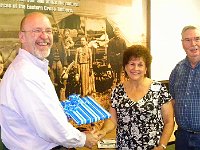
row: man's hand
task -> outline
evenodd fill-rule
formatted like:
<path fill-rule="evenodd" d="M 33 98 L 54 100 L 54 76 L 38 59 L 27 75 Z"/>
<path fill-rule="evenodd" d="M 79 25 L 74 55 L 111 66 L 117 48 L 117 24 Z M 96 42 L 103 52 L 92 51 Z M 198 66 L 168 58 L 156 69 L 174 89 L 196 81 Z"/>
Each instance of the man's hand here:
<path fill-rule="evenodd" d="M 97 136 L 94 134 L 90 133 L 86 133 L 86 141 L 84 146 L 90 148 L 91 148 L 95 145 L 96 145 L 99 139 L 98 136 Z"/>

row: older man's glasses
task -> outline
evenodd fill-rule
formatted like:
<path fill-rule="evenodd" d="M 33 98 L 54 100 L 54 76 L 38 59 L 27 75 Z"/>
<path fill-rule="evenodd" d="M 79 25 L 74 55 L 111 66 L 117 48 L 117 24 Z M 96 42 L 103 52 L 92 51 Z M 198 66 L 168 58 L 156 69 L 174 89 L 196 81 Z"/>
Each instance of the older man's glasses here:
<path fill-rule="evenodd" d="M 35 29 L 28 31 L 23 30 L 20 32 L 29 32 L 39 35 L 44 33 L 48 35 L 51 35 L 53 32 L 51 28 L 49 29 L 44 29 L 46 30 L 39 29 Z"/>
<path fill-rule="evenodd" d="M 192 38 L 185 38 L 181 40 L 184 42 L 189 43 L 193 41 L 196 42 L 200 42 L 200 37 L 194 37 Z"/>

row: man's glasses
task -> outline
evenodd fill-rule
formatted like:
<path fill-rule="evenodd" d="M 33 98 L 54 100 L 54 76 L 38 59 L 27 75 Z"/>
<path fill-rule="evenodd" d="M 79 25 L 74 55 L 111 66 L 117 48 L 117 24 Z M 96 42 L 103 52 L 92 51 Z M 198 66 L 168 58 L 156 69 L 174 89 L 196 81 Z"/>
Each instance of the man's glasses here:
<path fill-rule="evenodd" d="M 181 40 L 188 43 L 189 43 L 193 41 L 198 42 L 200 42 L 200 37 L 194 37 L 192 38 L 185 38 Z"/>
<path fill-rule="evenodd" d="M 29 32 L 39 35 L 43 33 L 48 34 L 46 35 L 51 35 L 53 32 L 51 28 L 49 29 L 44 29 L 46 30 L 38 29 L 34 29 L 29 31 L 25 31 L 23 30 L 20 32 Z"/>

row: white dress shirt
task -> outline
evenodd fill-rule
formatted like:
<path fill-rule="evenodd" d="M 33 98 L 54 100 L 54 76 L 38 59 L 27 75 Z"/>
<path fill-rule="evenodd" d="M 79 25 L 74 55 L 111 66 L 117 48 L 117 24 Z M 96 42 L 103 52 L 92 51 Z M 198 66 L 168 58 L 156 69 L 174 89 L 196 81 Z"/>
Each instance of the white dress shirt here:
<path fill-rule="evenodd" d="M 48 74 L 48 61 L 46 60 L 42 61 L 23 49 L 19 49 L 19 52 L 6 71 L 2 80 L 0 84 L 0 113 L 1 133 L 1 137 L 3 142 L 9 150 L 48 150 L 59 145 L 66 147 L 81 147 L 85 145 L 86 135 L 76 129 L 69 123 L 60 103 L 57 95 L 53 85 Z"/>

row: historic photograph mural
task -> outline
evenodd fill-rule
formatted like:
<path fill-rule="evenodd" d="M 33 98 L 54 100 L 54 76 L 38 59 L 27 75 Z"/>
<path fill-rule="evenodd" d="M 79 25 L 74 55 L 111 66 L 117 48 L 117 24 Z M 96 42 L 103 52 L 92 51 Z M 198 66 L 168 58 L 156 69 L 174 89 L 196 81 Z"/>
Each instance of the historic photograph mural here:
<path fill-rule="evenodd" d="M 49 62 L 49 75 L 54 85 L 60 100 L 66 100 L 68 96 L 74 93 L 84 96 L 89 95 L 95 98 L 100 104 L 108 109 L 110 92 L 113 86 L 125 80 L 122 67 L 122 55 L 125 48 L 133 44 L 141 44 L 146 45 L 147 41 L 147 23 L 146 0 L 69 0 L 0 0 L 0 77 L 2 78 L 3 74 L 10 63 L 16 55 L 20 46 L 18 39 L 18 35 L 20 20 L 27 14 L 31 12 L 38 11 L 45 13 L 51 21 L 53 26 L 53 31 L 54 43 L 48 58 Z"/>

